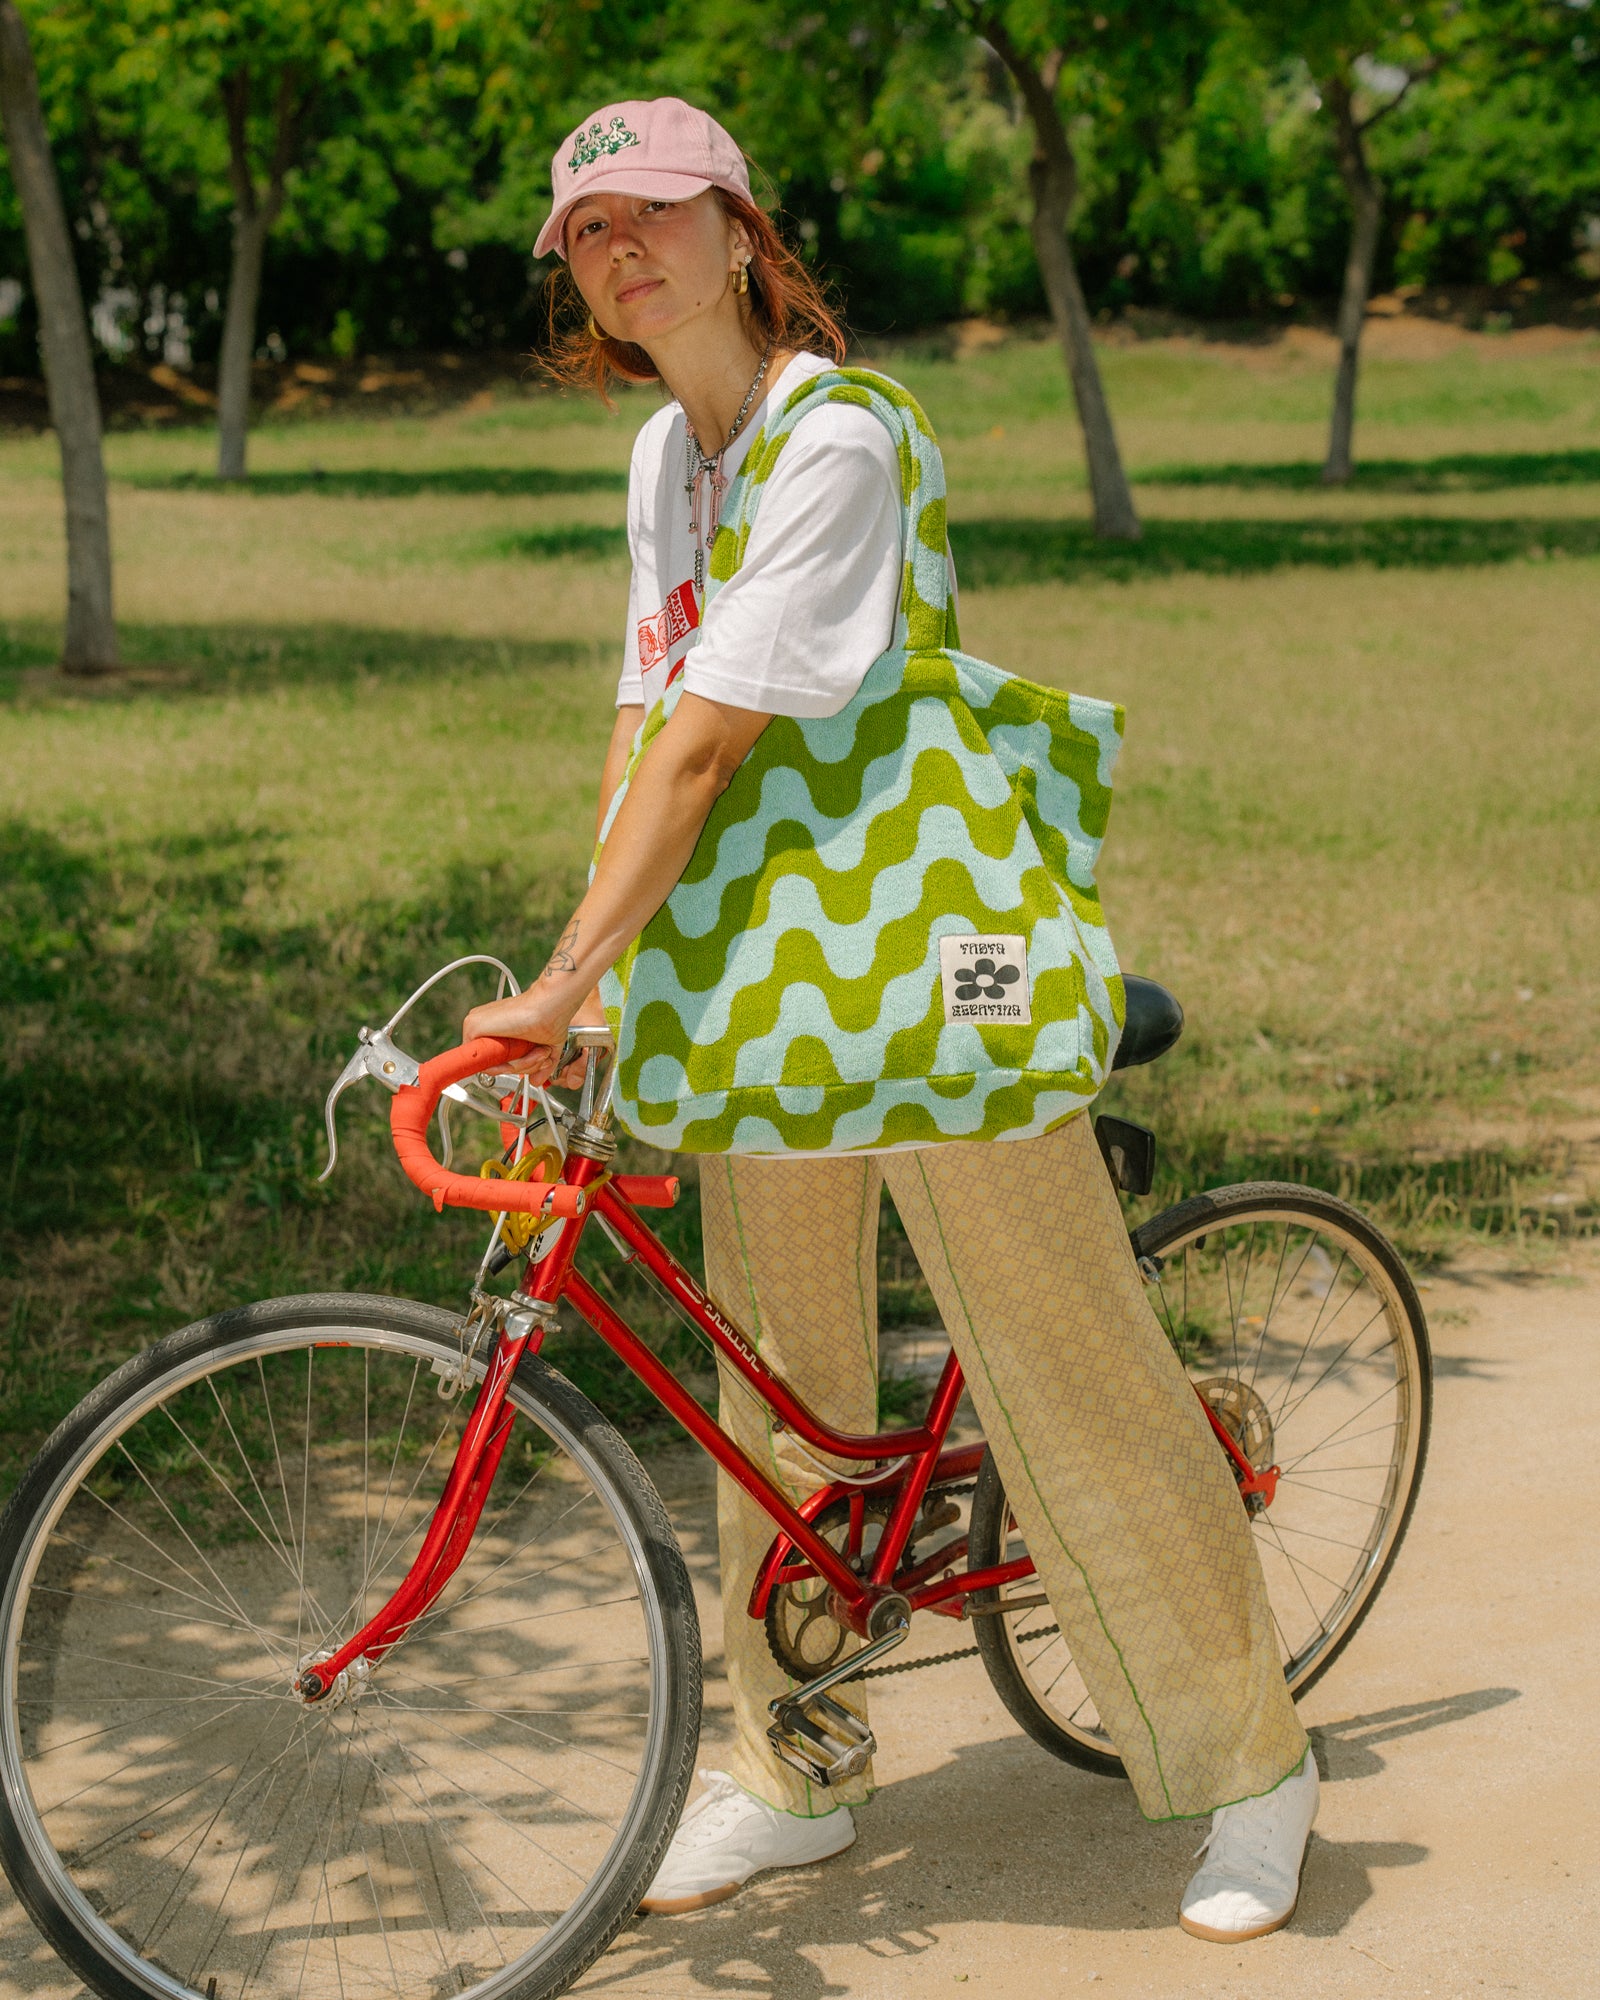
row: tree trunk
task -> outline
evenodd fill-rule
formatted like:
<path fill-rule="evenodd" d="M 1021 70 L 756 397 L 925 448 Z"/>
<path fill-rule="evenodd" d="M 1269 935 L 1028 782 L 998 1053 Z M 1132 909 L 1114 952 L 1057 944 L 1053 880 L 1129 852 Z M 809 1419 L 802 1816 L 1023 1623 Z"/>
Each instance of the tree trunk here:
<path fill-rule="evenodd" d="M 241 203 L 235 213 L 231 269 L 219 364 L 218 391 L 219 433 L 217 477 L 227 482 L 246 479 L 246 454 L 253 359 L 267 224 L 260 207 L 252 200 L 247 211 Z"/>
<path fill-rule="evenodd" d="M 279 73 L 275 93 L 273 149 L 264 192 L 259 191 L 250 159 L 248 125 L 253 81 L 247 68 L 235 71 L 223 81 L 222 95 L 229 136 L 229 171 L 235 199 L 232 262 L 219 365 L 218 397 L 219 419 L 218 479 L 228 481 L 245 480 L 251 380 L 266 239 L 282 207 L 285 179 L 297 151 L 304 104 L 299 97 L 297 74 L 291 65 Z"/>
<path fill-rule="evenodd" d="M 102 425 L 86 317 L 26 30 L 13 0 L 0 0 L 0 119 L 24 221 L 31 276 L 37 301 L 50 415 L 61 454 L 68 565 L 68 598 L 61 666 L 68 673 L 91 674 L 113 671 L 119 662 L 113 604 L 108 500 L 102 449 Z"/>
<path fill-rule="evenodd" d="M 1096 535 L 1101 539 L 1136 541 L 1143 533 L 1123 466 L 1093 347 L 1089 315 L 1071 249 L 1068 227 L 1076 192 L 1076 163 L 1054 94 L 1060 56 L 1051 59 L 1043 73 L 1021 55 L 998 20 L 986 16 L 981 31 L 1014 77 L 1034 130 L 1034 153 L 1028 170 L 1032 204 L 1031 235 L 1043 285 L 1071 379 L 1085 447 Z"/>
<path fill-rule="evenodd" d="M 1352 227 L 1337 322 L 1339 355 L 1327 454 L 1321 476 L 1323 483 L 1340 485 L 1350 479 L 1353 469 L 1353 430 L 1360 347 L 1382 217 L 1383 191 L 1368 162 L 1362 125 L 1355 119 L 1350 86 L 1342 80 L 1324 87 L 1323 94 L 1334 113 L 1339 170 L 1352 208 Z"/>

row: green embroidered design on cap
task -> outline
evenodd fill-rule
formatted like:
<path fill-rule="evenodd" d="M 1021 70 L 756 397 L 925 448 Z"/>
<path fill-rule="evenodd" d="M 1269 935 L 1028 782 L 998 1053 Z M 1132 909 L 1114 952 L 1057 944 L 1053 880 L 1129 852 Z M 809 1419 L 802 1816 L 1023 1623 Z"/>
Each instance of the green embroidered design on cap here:
<path fill-rule="evenodd" d="M 618 1040 L 617 1109 L 629 1131 L 663 1149 L 699 1153 L 846 1152 L 905 1144 L 1035 1137 L 1084 1109 L 1104 1084 L 1124 1019 L 1123 985 L 1094 882 L 1123 722 L 1117 705 L 1033 685 L 961 652 L 947 579 L 943 463 L 927 417 L 905 389 L 867 370 L 829 369 L 800 386 L 752 443 L 728 496 L 709 567 L 708 604 L 742 564 L 765 485 L 798 421 L 830 400 L 870 409 L 895 439 L 902 470 L 905 569 L 895 635 L 851 702 L 833 718 L 774 718 L 715 805 L 679 885 L 601 987 Z M 639 761 L 681 696 L 681 676 L 647 714 L 601 835 L 602 843 Z"/>
<path fill-rule="evenodd" d="M 609 127 L 603 128 L 597 119 L 585 130 L 581 128 L 574 136 L 574 150 L 569 159 L 569 171 L 576 172 L 602 158 L 640 144 L 637 135 L 628 127 L 620 115 L 610 121 Z"/>

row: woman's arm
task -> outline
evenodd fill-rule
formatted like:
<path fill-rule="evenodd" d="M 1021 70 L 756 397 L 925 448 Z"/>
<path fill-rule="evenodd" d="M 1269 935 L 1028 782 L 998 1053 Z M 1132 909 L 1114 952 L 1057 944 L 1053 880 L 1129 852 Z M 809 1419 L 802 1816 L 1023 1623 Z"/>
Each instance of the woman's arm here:
<path fill-rule="evenodd" d="M 600 977 L 619 958 L 667 898 L 686 867 L 713 805 L 769 721 L 771 716 L 685 693 L 641 762 L 611 830 L 590 885 L 540 977 L 525 993 L 473 1009 L 464 1020 L 463 1040 L 487 1033 L 531 1041 L 535 1050 L 519 1065 L 537 1084 L 551 1077 L 570 1023 Z M 602 778 L 602 817 L 620 777 L 632 731 L 619 749 L 625 711 L 620 711 Z"/>
<path fill-rule="evenodd" d="M 645 710 L 641 703 L 619 705 L 602 769 L 596 815 L 596 836 L 598 840 L 614 795 L 624 776 L 633 741 L 644 718 Z M 573 1024 L 587 1026 L 604 1026 L 605 1015 L 599 991 L 595 986 L 574 1013 Z M 562 1078 L 563 1082 L 574 1080 L 581 1071 L 581 1062 L 574 1067 L 573 1078 Z"/>

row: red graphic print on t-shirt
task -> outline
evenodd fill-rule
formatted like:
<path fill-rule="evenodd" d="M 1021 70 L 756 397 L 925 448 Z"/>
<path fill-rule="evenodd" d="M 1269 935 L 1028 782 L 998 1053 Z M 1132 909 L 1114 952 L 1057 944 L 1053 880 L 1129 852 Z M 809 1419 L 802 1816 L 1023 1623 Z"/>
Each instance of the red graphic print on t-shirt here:
<path fill-rule="evenodd" d="M 671 646 L 696 629 L 700 621 L 700 614 L 692 583 L 686 581 L 674 589 L 659 612 L 638 622 L 638 651 L 641 670 L 646 672 L 665 658 Z M 676 670 L 668 679 L 676 678 Z"/>

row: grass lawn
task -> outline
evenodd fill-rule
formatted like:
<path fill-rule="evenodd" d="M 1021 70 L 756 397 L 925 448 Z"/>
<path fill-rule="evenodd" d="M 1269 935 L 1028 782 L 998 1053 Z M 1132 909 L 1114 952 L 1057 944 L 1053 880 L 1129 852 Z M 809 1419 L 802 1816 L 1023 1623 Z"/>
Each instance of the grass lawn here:
<path fill-rule="evenodd" d="M 534 971 L 581 881 L 627 591 L 620 532 L 628 444 L 655 398 L 631 394 L 615 416 L 514 385 L 434 419 L 277 422 L 256 435 L 250 491 L 209 491 L 206 432 L 124 433 L 108 441 L 128 670 L 115 684 L 68 690 L 52 672 L 62 549 L 52 440 L 0 437 L 0 1188 L 0 1459 L 17 1460 L 115 1357 L 212 1306 L 278 1292 L 357 1286 L 456 1300 L 479 1229 L 416 1198 L 388 1156 L 379 1094 L 346 1100 L 346 1164 L 320 1189 L 320 1100 L 363 1020 L 379 1022 L 429 969 L 477 948 Z M 1107 1104 L 1159 1128 L 1160 1196 L 1264 1172 L 1351 1190 L 1425 1257 L 1474 1230 L 1534 1235 L 1589 1218 L 1600 1104 L 1594 1020 L 1600 993 L 1600 340 L 1377 343 L 1362 386 L 1364 475 L 1335 495 L 1314 481 L 1329 383 L 1325 355 L 1290 342 L 1235 349 L 1168 340 L 1106 349 L 1107 381 L 1149 532 L 1135 551 L 1095 546 L 1059 356 L 1027 339 L 967 354 L 892 357 L 945 436 L 966 646 L 1022 674 L 1125 702 L 1129 734 L 1101 879 L 1124 963 L 1175 986 L 1191 1025 L 1174 1057 L 1114 1085 Z M 628 1416 L 644 1408 L 601 1371 L 587 1345 L 562 1357 Z M 421 1021 L 416 1046 L 444 1043 L 466 986 Z M 671 1226 L 693 1248 L 693 1201 Z"/>

